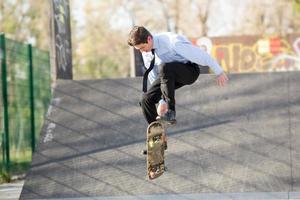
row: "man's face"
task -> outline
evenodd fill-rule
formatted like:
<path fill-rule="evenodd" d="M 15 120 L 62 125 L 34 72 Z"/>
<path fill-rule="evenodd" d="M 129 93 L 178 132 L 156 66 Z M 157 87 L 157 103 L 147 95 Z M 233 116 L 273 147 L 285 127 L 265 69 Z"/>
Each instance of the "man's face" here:
<path fill-rule="evenodd" d="M 153 39 L 149 36 L 147 40 L 147 43 L 142 43 L 134 46 L 134 48 L 140 51 L 141 52 L 150 52 L 152 50 L 153 46 Z"/>

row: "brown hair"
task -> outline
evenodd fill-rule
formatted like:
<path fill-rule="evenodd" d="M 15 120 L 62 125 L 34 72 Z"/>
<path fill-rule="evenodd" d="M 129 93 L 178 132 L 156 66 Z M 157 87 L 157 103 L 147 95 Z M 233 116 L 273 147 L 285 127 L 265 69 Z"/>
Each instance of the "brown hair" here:
<path fill-rule="evenodd" d="M 144 27 L 142 26 L 134 26 L 130 32 L 129 34 L 128 41 L 128 45 L 133 46 L 138 45 L 143 43 L 147 43 L 148 36 L 152 37 L 151 33 Z"/>

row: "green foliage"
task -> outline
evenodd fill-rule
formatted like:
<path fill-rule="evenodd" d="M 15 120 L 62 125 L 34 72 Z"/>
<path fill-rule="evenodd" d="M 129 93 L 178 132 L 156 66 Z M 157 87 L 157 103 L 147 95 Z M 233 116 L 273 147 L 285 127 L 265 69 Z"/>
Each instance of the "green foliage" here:
<path fill-rule="evenodd" d="M 91 59 L 87 59 L 86 62 L 83 66 L 84 67 L 79 67 L 75 68 L 75 79 L 92 79 L 107 78 L 111 78 L 120 77 L 124 76 L 120 70 L 118 63 L 116 62 L 114 58 L 107 56 L 101 56 L 103 57 L 98 57 Z M 77 66 L 79 65 L 75 65 L 75 67 Z"/>
<path fill-rule="evenodd" d="M 79 9 L 84 13 L 80 20 L 83 20 L 80 27 L 76 21 L 72 21 L 72 27 L 73 67 L 73 71 L 74 79 L 92 79 L 105 78 L 126 77 L 130 75 L 129 58 L 129 48 L 126 43 L 127 31 L 124 35 L 124 32 L 113 29 L 110 23 L 111 18 L 111 14 L 114 10 L 110 1 L 95 1 L 88 4 L 81 4 L 84 6 Z"/>
<path fill-rule="evenodd" d="M 8 173 L 2 170 L 0 172 L 0 184 L 3 183 L 10 183 L 11 181 L 11 175 Z"/>
<path fill-rule="evenodd" d="M 6 171 L 3 164 L 0 158 L 0 184 L 3 183 L 8 183 L 12 181 L 12 176 L 22 176 L 29 168 L 31 161 L 31 151 L 30 149 L 26 149 L 22 154 L 17 157 L 16 156 L 17 154 L 15 153 L 16 149 L 12 149 L 11 152 L 12 156 L 11 159 L 12 161 L 9 166 L 10 172 L 11 173 L 6 172 Z M 1 155 L 0 157 L 1 159 Z"/>
<path fill-rule="evenodd" d="M 12 39 L 25 42 L 30 41 L 34 43 L 33 45 L 43 49 L 49 49 L 49 31 L 48 33 L 49 21 L 48 17 L 49 9 L 49 1 L 22 0 L 13 0 L 15 1 L 7 0 L 0 0 L 0 9 L 1 7 L 0 16 L 0 32 L 3 32 Z"/>
<path fill-rule="evenodd" d="M 293 0 L 293 4 L 294 10 L 298 13 L 300 13 L 300 0 Z"/>

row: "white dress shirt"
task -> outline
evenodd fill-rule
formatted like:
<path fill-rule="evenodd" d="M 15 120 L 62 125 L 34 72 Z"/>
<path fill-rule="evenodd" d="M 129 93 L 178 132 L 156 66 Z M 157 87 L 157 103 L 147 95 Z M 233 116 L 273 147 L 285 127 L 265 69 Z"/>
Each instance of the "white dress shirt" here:
<path fill-rule="evenodd" d="M 191 62 L 203 66 L 207 66 L 211 68 L 213 72 L 217 75 L 222 74 L 223 70 L 219 64 L 208 54 L 200 48 L 194 45 L 184 36 L 169 32 L 153 35 L 153 47 L 155 50 L 155 65 L 152 71 L 149 73 L 148 78 L 151 84 L 158 76 L 158 65 L 163 63 L 178 62 L 186 63 L 190 61 Z M 151 52 L 143 52 L 142 54 L 144 62 L 146 68 L 149 68 L 153 56 Z"/>

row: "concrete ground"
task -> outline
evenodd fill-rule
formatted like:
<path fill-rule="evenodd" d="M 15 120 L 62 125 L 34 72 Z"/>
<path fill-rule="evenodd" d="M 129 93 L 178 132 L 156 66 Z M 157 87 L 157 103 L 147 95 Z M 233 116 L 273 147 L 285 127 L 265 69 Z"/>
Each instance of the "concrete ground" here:
<path fill-rule="evenodd" d="M 146 179 L 146 158 L 139 153 L 145 147 L 146 125 L 138 105 L 141 95 L 141 78 L 82 81 L 59 81 L 54 94 L 52 102 L 31 167 L 22 190 L 21 199 L 60 199 L 64 198 L 117 199 L 299 199 L 300 185 L 300 77 L 300 72 L 287 72 L 283 73 L 235 74 L 230 75 L 230 83 L 223 88 L 217 86 L 213 75 L 201 75 L 195 84 L 179 89 L 176 94 L 178 124 L 167 131 L 169 137 L 166 163 L 169 170 L 158 179 L 151 181 Z"/>
<path fill-rule="evenodd" d="M 4 184 L 0 184 L 0 199 L 3 200 L 18 200 L 20 197 L 21 192 L 23 187 L 24 181 L 16 181 L 18 182 Z"/>

